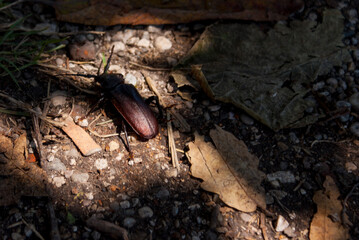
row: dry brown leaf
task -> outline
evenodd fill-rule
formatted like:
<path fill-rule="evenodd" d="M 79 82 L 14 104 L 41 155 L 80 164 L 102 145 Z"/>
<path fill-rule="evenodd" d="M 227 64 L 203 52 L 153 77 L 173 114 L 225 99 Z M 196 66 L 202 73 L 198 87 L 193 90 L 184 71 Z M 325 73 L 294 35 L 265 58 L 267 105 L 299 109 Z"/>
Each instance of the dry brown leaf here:
<path fill-rule="evenodd" d="M 0 135 L 0 153 L 10 154 L 12 152 L 13 146 L 11 139 L 3 135 Z"/>
<path fill-rule="evenodd" d="M 201 186 L 205 190 L 219 194 L 220 198 L 228 205 L 243 212 L 254 212 L 258 205 L 265 210 L 264 191 L 257 189 L 263 177 L 263 173 L 257 170 L 252 169 L 250 170 L 255 176 L 248 177 L 249 175 L 236 171 L 242 168 L 236 166 L 236 161 L 257 161 L 255 156 L 249 154 L 247 149 L 243 142 L 236 140 L 229 136 L 230 133 L 223 132 L 217 128 L 211 132 L 211 136 L 218 140 L 220 138 L 224 145 L 230 146 L 231 150 L 238 149 L 234 151 L 245 158 L 229 159 L 224 159 L 231 156 L 226 156 L 223 158 L 218 150 L 210 143 L 204 141 L 204 137 L 199 135 L 198 133 L 195 133 L 195 143 L 189 143 L 190 149 L 188 153 L 189 159 L 192 165 L 191 170 L 192 176 L 203 179 Z M 251 168 L 256 164 L 247 163 L 247 167 Z M 225 134 L 224 139 L 219 136 Z M 254 187 L 250 185 L 250 183 L 254 184 Z"/>
<path fill-rule="evenodd" d="M 286 19 L 288 15 L 302 8 L 303 4 L 303 0 L 284 0 L 280 1 L 272 0 L 267 1 L 253 0 L 228 0 L 224 1 L 220 0 L 206 1 L 189 1 L 185 0 L 171 1 L 158 1 L 148 0 L 144 1 L 102 0 L 81 1 L 67 0 L 58 0 L 53 3 L 49 3 L 56 9 L 57 20 L 66 21 L 90 25 L 102 25 L 131 24 L 135 25 L 142 24 L 170 24 L 190 22 L 208 19 L 244 19 L 260 21 L 269 21 Z"/>
<path fill-rule="evenodd" d="M 24 133 L 14 141 L 14 147 L 10 158 L 8 155 L 8 158 L 16 162 L 16 163 L 18 167 L 22 167 L 25 163 L 25 159 L 27 158 L 28 153 L 26 145 L 27 144 L 27 140 L 26 133 Z"/>
<path fill-rule="evenodd" d="M 349 235 L 348 230 L 342 225 L 340 217 L 342 209 L 342 205 L 338 198 L 340 195 L 339 191 L 333 179 L 329 176 L 327 176 L 323 186 L 325 190 L 317 191 L 314 196 L 313 200 L 317 205 L 317 212 L 314 216 L 310 228 L 310 240 L 342 240 L 349 239 Z"/>

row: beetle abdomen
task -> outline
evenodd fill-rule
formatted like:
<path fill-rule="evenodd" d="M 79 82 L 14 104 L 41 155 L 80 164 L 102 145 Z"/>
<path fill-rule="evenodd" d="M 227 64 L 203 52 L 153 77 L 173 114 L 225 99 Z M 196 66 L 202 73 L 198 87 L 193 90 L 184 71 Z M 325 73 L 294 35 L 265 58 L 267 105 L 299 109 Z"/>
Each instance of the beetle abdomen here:
<path fill-rule="evenodd" d="M 159 132 L 159 128 L 157 120 L 154 114 L 147 104 L 144 101 L 134 86 L 129 84 L 120 84 L 110 91 L 112 98 L 112 103 L 136 133 L 140 136 L 146 139 L 150 139 L 156 136 Z"/>

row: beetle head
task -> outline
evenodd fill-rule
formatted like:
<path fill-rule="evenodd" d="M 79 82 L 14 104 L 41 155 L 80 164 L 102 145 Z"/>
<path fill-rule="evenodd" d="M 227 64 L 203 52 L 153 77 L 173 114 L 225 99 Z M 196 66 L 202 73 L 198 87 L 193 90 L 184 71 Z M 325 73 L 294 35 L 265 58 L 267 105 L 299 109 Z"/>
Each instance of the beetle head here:
<path fill-rule="evenodd" d="M 101 75 L 96 77 L 95 76 L 95 80 L 101 84 L 102 88 L 103 88 L 106 90 L 110 90 L 119 85 L 124 83 L 124 78 L 122 74 L 105 74 L 105 73 Z"/>

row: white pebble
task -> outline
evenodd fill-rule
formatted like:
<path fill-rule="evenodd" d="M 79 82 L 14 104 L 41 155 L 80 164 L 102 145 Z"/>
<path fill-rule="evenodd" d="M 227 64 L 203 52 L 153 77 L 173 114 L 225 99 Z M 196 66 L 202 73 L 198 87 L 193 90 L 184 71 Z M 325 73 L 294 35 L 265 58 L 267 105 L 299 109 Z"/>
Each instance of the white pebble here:
<path fill-rule="evenodd" d="M 100 170 L 104 169 L 108 167 L 108 163 L 106 159 L 102 158 L 101 159 L 97 159 L 95 162 L 95 165 L 96 169 Z"/>
<path fill-rule="evenodd" d="M 121 51 L 125 51 L 126 49 L 126 47 L 124 43 L 119 41 L 115 41 L 117 42 L 113 42 L 114 49 L 114 53 L 117 53 Z"/>
<path fill-rule="evenodd" d="M 275 230 L 278 232 L 281 232 L 289 226 L 289 223 L 283 216 L 279 215 L 279 217 L 278 217 Z"/>
<path fill-rule="evenodd" d="M 120 146 L 118 142 L 114 141 L 111 141 L 108 146 L 109 146 L 109 151 L 111 152 L 116 150 L 119 149 L 119 145 Z"/>
<path fill-rule="evenodd" d="M 141 218 L 151 218 L 153 215 L 153 211 L 150 207 L 146 206 L 143 207 L 138 210 L 138 212 Z"/>
<path fill-rule="evenodd" d="M 137 83 L 137 79 L 133 74 L 129 73 L 127 75 L 126 73 L 125 79 L 125 83 L 134 85 L 135 87 Z"/>
<path fill-rule="evenodd" d="M 53 180 L 53 185 L 54 183 L 56 187 L 61 187 L 64 183 L 65 185 L 66 181 L 64 177 L 62 176 L 58 176 L 60 177 L 54 177 Z"/>
<path fill-rule="evenodd" d="M 147 39 L 143 38 L 137 42 L 137 46 L 139 47 L 148 48 L 150 45 L 150 41 Z"/>
<path fill-rule="evenodd" d="M 154 44 L 156 48 L 160 51 L 164 51 L 169 50 L 172 46 L 172 44 L 170 40 L 165 37 L 161 36 L 155 39 L 155 43 Z"/>

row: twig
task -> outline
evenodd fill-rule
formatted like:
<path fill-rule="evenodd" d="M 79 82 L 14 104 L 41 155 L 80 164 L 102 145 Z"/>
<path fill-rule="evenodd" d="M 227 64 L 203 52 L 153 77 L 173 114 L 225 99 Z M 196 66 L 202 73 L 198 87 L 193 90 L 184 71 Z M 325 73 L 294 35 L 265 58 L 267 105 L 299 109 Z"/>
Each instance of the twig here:
<path fill-rule="evenodd" d="M 177 168 L 177 170 L 179 170 L 179 166 L 177 153 L 174 139 L 173 134 L 172 124 L 170 120 L 171 118 L 170 112 L 168 110 L 166 111 L 167 115 L 167 122 L 168 136 L 169 150 L 171 154 L 172 163 L 173 167 Z"/>
<path fill-rule="evenodd" d="M 130 61 L 129 60 L 129 64 L 142 68 L 147 70 L 154 71 L 169 71 L 172 69 L 170 68 L 156 68 L 144 65 Z"/>
<path fill-rule="evenodd" d="M 35 111 L 30 105 L 23 102 L 15 99 L 0 91 L 0 97 L 3 97 L 7 99 L 11 102 L 18 106 L 20 108 L 30 113 L 34 114 L 42 120 L 48 122 L 57 127 L 62 127 L 64 126 L 64 122 L 60 122 L 54 121 L 42 116 L 39 112 Z"/>
<path fill-rule="evenodd" d="M 23 2 L 23 0 L 19 0 L 17 1 L 16 1 L 5 6 L 1 8 L 0 7 L 0 11 L 2 11 L 13 6 L 22 2 Z"/>
<path fill-rule="evenodd" d="M 102 115 L 103 114 L 99 114 L 88 126 L 88 131 L 90 132 L 96 136 L 101 138 L 105 138 L 110 137 L 117 136 L 120 134 L 116 133 L 104 135 L 101 135 L 97 133 L 98 132 L 92 130 L 90 127 L 93 123 L 97 121 Z M 96 125 L 98 125 L 97 123 Z"/>
<path fill-rule="evenodd" d="M 262 233 L 264 240 L 268 240 L 269 239 L 267 233 L 267 229 L 266 224 L 265 215 L 264 213 L 260 213 L 260 227 L 262 231 Z"/>
<path fill-rule="evenodd" d="M 358 187 L 359 185 L 359 183 L 358 183 L 354 185 L 349 193 L 348 193 L 343 202 L 343 207 L 341 215 L 342 224 L 346 223 L 346 217 L 345 219 L 346 211 L 346 205 L 349 198 L 349 197 L 353 195 L 354 189 Z"/>
<path fill-rule="evenodd" d="M 35 228 L 33 225 L 29 224 L 23 219 L 22 220 L 22 221 L 26 226 L 32 230 L 39 239 L 44 240 L 45 240 L 42 236 Z"/>
<path fill-rule="evenodd" d="M 50 236 L 51 234 L 51 240 L 61 240 L 61 239 L 58 227 L 58 221 L 56 217 L 55 212 L 53 205 L 51 201 L 51 199 L 50 198 L 47 205 L 50 219 L 51 227 L 51 231 Z"/>
<path fill-rule="evenodd" d="M 109 236 L 114 239 L 120 239 L 127 240 L 129 239 L 128 236 L 127 230 L 119 226 L 107 221 L 102 220 L 97 218 L 93 215 L 93 216 L 89 218 L 86 222 L 86 223 L 88 226 L 88 227 L 92 228 Z"/>
<path fill-rule="evenodd" d="M 162 96 L 161 95 L 158 91 L 156 87 L 156 85 L 153 80 L 149 77 L 147 77 L 149 76 L 145 77 L 145 81 L 146 81 L 149 87 L 154 93 L 158 98 L 159 104 L 160 104 L 162 108 L 166 108 L 166 106 Z"/>

